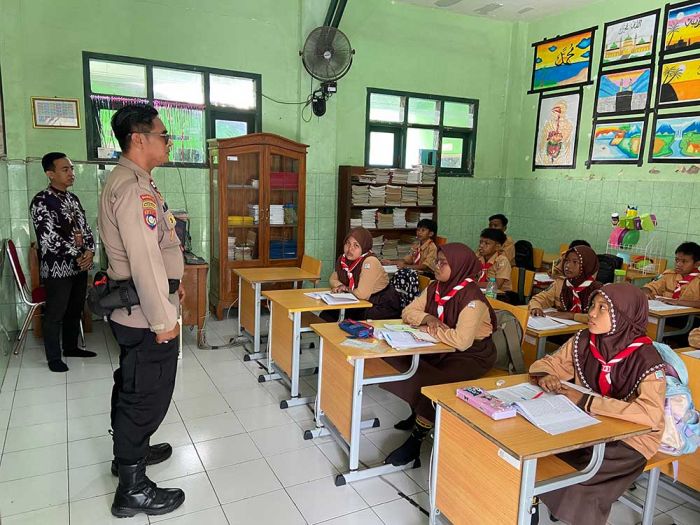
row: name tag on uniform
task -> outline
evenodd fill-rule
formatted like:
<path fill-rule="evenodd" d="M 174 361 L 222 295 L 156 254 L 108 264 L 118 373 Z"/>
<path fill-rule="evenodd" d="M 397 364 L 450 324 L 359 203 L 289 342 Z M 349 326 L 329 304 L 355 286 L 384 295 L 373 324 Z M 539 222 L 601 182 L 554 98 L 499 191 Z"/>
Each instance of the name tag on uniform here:
<path fill-rule="evenodd" d="M 371 265 L 369 263 L 365 263 L 363 266 L 364 269 L 370 269 Z"/>
<path fill-rule="evenodd" d="M 468 303 L 467 306 L 469 308 L 475 309 L 476 307 L 476 301 L 472 301 Z"/>

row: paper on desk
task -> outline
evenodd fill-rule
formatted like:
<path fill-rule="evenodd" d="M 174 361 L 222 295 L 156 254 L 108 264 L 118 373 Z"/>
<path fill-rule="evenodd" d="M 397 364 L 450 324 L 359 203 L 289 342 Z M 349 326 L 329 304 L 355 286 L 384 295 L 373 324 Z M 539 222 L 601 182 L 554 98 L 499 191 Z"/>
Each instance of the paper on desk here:
<path fill-rule="evenodd" d="M 364 340 L 352 338 L 346 338 L 340 345 L 371 350 L 376 350 L 380 343 L 377 339 L 368 339 Z"/>
<path fill-rule="evenodd" d="M 698 359 L 700 359 L 700 350 L 694 350 L 692 351 L 685 352 L 681 355 L 684 355 Z"/>
<path fill-rule="evenodd" d="M 536 272 L 535 275 L 534 279 L 536 282 L 543 283 L 547 283 L 554 282 L 554 280 L 549 274 L 542 272 Z"/>
<path fill-rule="evenodd" d="M 346 304 L 356 303 L 360 301 L 351 293 L 341 293 L 319 292 L 308 292 L 303 294 L 315 300 L 322 300 L 330 305 Z"/>
<path fill-rule="evenodd" d="M 532 399 L 536 395 L 544 391 L 538 386 L 525 382 L 519 384 L 489 391 L 489 393 L 505 402 L 510 403 Z"/>
<path fill-rule="evenodd" d="M 398 266 L 396 265 L 383 265 L 383 268 L 387 274 L 388 272 L 389 274 L 398 272 Z"/>
<path fill-rule="evenodd" d="M 304 295 L 311 298 L 316 300 L 320 300 L 322 295 L 325 292 L 306 292 L 308 293 L 304 293 Z"/>
<path fill-rule="evenodd" d="M 390 324 L 385 324 L 384 327 L 385 330 L 396 332 L 402 332 L 411 333 L 418 340 L 436 343 L 440 341 L 429 334 L 409 325 L 401 323 L 392 323 Z"/>
<path fill-rule="evenodd" d="M 435 346 L 433 342 L 423 341 L 416 338 L 412 333 L 406 332 L 383 331 L 383 333 L 384 338 L 389 345 L 393 348 L 400 350 L 412 348 Z"/>
<path fill-rule="evenodd" d="M 569 324 L 562 321 L 565 320 L 555 319 L 548 316 L 544 316 L 540 317 L 530 316 L 528 319 L 528 328 L 535 330 L 543 330 L 560 329 Z"/>
<path fill-rule="evenodd" d="M 649 299 L 649 311 L 664 311 L 682 309 L 690 309 L 691 307 L 669 304 L 665 303 L 661 301 L 653 299 Z"/>
<path fill-rule="evenodd" d="M 533 424 L 551 435 L 556 435 L 600 423 L 600 421 L 592 417 L 579 408 L 569 399 L 563 395 L 556 395 L 546 394 L 538 398 L 516 402 L 517 411 Z"/>

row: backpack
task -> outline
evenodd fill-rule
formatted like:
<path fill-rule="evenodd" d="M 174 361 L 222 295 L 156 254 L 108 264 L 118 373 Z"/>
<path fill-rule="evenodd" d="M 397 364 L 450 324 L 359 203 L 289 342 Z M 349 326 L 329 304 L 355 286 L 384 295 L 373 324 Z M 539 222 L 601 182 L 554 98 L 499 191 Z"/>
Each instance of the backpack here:
<path fill-rule="evenodd" d="M 665 426 L 659 449 L 661 453 L 677 456 L 694 453 L 700 444 L 700 417 L 694 406 L 691 394 L 688 385 L 688 371 L 681 358 L 669 346 L 662 343 L 654 342 L 655 347 L 661 356 L 666 366 L 666 390 L 664 408 L 664 416 Z"/>
<path fill-rule="evenodd" d="M 612 283 L 614 282 L 614 270 L 622 268 L 623 262 L 621 258 L 611 254 L 599 254 L 597 255 L 599 262 L 599 270 L 597 274 L 597 280 L 603 284 Z"/>
<path fill-rule="evenodd" d="M 390 281 L 390 285 L 398 292 L 400 299 L 400 308 L 402 309 L 409 305 L 420 293 L 419 287 L 418 274 L 414 269 L 406 268 L 401 268 L 393 275 Z"/>
<path fill-rule="evenodd" d="M 510 312 L 506 310 L 496 310 L 497 328 L 493 333 L 491 337 L 497 351 L 497 358 L 493 368 L 506 371 L 510 374 L 516 374 L 525 373 L 526 369 L 524 364 L 521 343 L 523 335 L 522 326 L 514 315 Z"/>
<path fill-rule="evenodd" d="M 520 240 L 515 242 L 514 246 L 515 250 L 515 266 L 529 270 L 535 271 L 534 264 L 533 247 L 531 242 L 524 240 Z"/>

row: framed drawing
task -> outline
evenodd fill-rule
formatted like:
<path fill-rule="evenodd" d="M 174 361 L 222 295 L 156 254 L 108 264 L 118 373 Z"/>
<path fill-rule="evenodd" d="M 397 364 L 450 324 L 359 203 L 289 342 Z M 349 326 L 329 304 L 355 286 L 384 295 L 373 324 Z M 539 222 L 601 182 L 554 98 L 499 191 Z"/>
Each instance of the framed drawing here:
<path fill-rule="evenodd" d="M 32 106 L 33 128 L 59 128 L 80 129 L 79 108 L 79 104 L 78 99 L 31 97 Z"/>
<path fill-rule="evenodd" d="M 662 115 L 655 114 L 652 130 L 652 136 L 648 162 L 663 163 L 695 163 L 700 162 L 700 112 L 682 113 Z"/>
<path fill-rule="evenodd" d="M 669 60 L 662 60 L 659 66 L 659 73 L 657 81 L 657 107 L 696 105 L 700 100 L 700 55 L 695 55 Z"/>
<path fill-rule="evenodd" d="M 610 71 L 599 71 L 594 110 L 595 116 L 606 115 L 618 115 L 642 112 L 648 108 L 651 88 L 652 65 L 645 65 Z"/>
<path fill-rule="evenodd" d="M 661 52 L 662 55 L 686 51 L 700 48 L 700 1 L 696 0 L 692 0 L 684 2 L 666 6 L 663 27 L 663 36 Z"/>
<path fill-rule="evenodd" d="M 632 164 L 641 165 L 646 134 L 646 115 L 607 121 L 594 121 L 589 154 L 589 164 Z"/>
<path fill-rule="evenodd" d="M 604 38 L 600 63 L 601 67 L 636 61 L 652 57 L 656 48 L 658 22 L 660 10 L 655 10 L 606 23 L 604 27 Z"/>
<path fill-rule="evenodd" d="M 531 44 L 534 48 L 534 54 L 531 87 L 530 93 L 588 84 L 591 82 L 591 53 L 596 28 L 591 28 Z"/>
<path fill-rule="evenodd" d="M 579 122 L 582 99 L 582 88 L 573 91 L 553 94 L 541 94 L 539 100 L 535 142 L 533 154 L 533 169 L 575 169 Z"/>

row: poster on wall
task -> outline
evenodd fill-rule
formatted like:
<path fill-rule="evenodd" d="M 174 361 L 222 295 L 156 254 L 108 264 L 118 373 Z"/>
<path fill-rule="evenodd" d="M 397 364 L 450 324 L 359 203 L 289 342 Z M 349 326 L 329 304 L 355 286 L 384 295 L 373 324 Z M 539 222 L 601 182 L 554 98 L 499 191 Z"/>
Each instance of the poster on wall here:
<path fill-rule="evenodd" d="M 582 91 L 580 87 L 578 90 L 562 93 L 540 95 L 533 158 L 533 170 L 537 169 L 558 168 L 571 169 L 575 168 L 578 132 L 582 98 Z"/>
<path fill-rule="evenodd" d="M 644 13 L 606 23 L 604 27 L 604 39 L 600 64 L 604 66 L 635 61 L 653 56 L 656 47 L 657 29 L 660 9 Z"/>
<path fill-rule="evenodd" d="M 545 91 L 567 87 L 582 85 L 590 83 L 591 69 L 591 53 L 596 28 L 591 28 L 531 44 L 534 48 L 534 56 L 532 77 L 530 93 Z"/>
<path fill-rule="evenodd" d="M 641 165 L 646 134 L 646 116 L 604 121 L 594 121 L 589 154 L 589 164 L 632 164 Z"/>
<path fill-rule="evenodd" d="M 601 115 L 626 114 L 645 111 L 649 104 L 649 97 L 651 88 L 652 66 L 640 66 L 612 71 L 603 71 L 599 73 L 595 105 L 595 115 Z"/>
<path fill-rule="evenodd" d="M 649 156 L 649 162 L 660 163 L 664 162 L 673 163 L 696 163 L 700 161 L 700 112 L 682 113 L 662 115 L 656 114 L 652 128 L 652 135 Z"/>
<path fill-rule="evenodd" d="M 700 100 L 700 55 L 692 56 L 663 61 L 659 67 L 659 74 L 657 82 L 657 106 L 661 107 L 668 106 L 696 105 Z"/>
<path fill-rule="evenodd" d="M 31 97 L 32 106 L 33 128 L 58 128 L 79 129 L 80 125 L 78 99 Z"/>
<path fill-rule="evenodd" d="M 663 36 L 662 55 L 681 52 L 700 48 L 700 1 L 696 0 L 692 0 L 684 2 L 666 6 L 663 29 Z"/>

